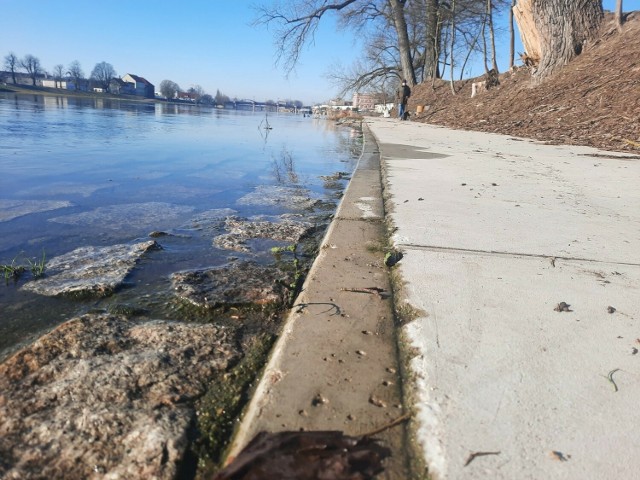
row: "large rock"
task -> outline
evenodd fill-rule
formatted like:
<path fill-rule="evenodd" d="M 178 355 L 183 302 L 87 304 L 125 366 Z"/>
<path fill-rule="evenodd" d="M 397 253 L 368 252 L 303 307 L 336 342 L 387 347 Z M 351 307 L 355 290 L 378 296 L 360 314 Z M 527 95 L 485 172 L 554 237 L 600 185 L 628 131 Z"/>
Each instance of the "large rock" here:
<path fill-rule="evenodd" d="M 174 273 L 171 278 L 176 295 L 181 299 L 200 308 L 213 308 L 221 306 L 245 306 L 249 305 L 284 304 L 288 293 L 286 286 L 291 284 L 291 276 L 275 267 L 268 267 L 245 261 L 236 261 L 224 266 L 205 269 Z"/>
<path fill-rule="evenodd" d="M 68 321 L 0 365 L 0 477 L 10 479 L 160 478 L 175 479 L 188 444 L 187 432 L 195 420 L 194 401 L 205 393 L 207 383 L 221 375 L 239 356 L 229 330 L 208 324 L 183 324 L 164 321 L 137 323 L 118 316 L 104 315 L 86 315 Z"/>
<path fill-rule="evenodd" d="M 311 223 L 294 221 L 286 219 L 277 222 L 265 221 L 256 221 L 233 216 L 226 219 L 225 226 L 229 233 L 220 235 L 214 238 L 213 242 L 216 247 L 243 252 L 250 252 L 250 247 L 246 244 L 248 240 L 259 238 L 292 243 L 297 243 L 304 237 L 311 233 L 315 227 Z"/>
<path fill-rule="evenodd" d="M 106 296 L 112 293 L 121 285 L 140 257 L 147 251 L 160 248 L 156 241 L 146 241 L 134 244 L 123 244 L 104 247 L 82 247 L 60 256 L 53 258 L 46 263 L 46 277 L 35 280 L 25 284 L 23 289 L 50 296 L 63 295 L 96 296 Z"/>

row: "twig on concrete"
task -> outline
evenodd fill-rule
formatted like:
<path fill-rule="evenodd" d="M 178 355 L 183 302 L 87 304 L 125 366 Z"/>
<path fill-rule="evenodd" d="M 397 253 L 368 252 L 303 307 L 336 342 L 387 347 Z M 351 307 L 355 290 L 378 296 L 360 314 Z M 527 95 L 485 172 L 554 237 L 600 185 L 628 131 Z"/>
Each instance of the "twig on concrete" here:
<path fill-rule="evenodd" d="M 608 373 L 607 378 L 612 384 L 614 387 L 614 391 L 617 392 L 619 391 L 618 387 L 613 378 L 613 375 L 621 369 L 617 368 L 613 370 L 612 370 Z"/>
<path fill-rule="evenodd" d="M 380 433 L 396 426 L 410 419 L 412 415 L 411 413 L 407 413 L 384 425 L 378 428 L 361 435 L 363 437 L 369 437 Z"/>
<path fill-rule="evenodd" d="M 390 294 L 383 289 L 378 287 L 365 287 L 363 288 L 341 288 L 342 291 L 361 293 L 365 293 L 375 295 L 382 298 L 386 298 Z"/>
<path fill-rule="evenodd" d="M 300 313 L 309 306 L 314 305 L 329 305 L 328 309 L 319 313 L 324 313 L 328 312 L 333 309 L 335 312 L 331 314 L 331 316 L 342 315 L 342 312 L 340 308 L 337 304 L 329 302 L 312 302 L 308 303 L 303 303 L 297 304 L 292 306 L 292 308 L 297 308 L 296 313 Z"/>
<path fill-rule="evenodd" d="M 486 452 L 480 451 L 482 452 L 472 452 L 468 457 L 464 465 L 464 467 L 468 466 L 476 457 L 492 455 L 498 455 L 502 452 L 498 451 L 494 452 Z"/>
<path fill-rule="evenodd" d="M 571 457 L 571 455 L 566 455 L 563 453 L 559 451 L 552 451 L 551 454 L 553 458 L 558 460 L 562 462 L 564 462 L 568 461 Z"/>

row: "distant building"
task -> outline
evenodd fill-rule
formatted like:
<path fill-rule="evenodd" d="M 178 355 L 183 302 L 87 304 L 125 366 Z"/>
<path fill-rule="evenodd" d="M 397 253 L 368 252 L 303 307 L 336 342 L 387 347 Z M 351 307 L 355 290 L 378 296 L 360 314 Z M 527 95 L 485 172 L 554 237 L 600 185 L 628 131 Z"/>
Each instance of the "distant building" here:
<path fill-rule="evenodd" d="M 354 93 L 353 98 L 353 107 L 360 111 L 373 111 L 376 104 L 380 103 L 380 95 L 372 93 Z"/>
<path fill-rule="evenodd" d="M 113 78 L 110 82 L 109 87 L 109 91 L 114 94 L 136 95 L 136 91 L 134 83 L 127 82 L 121 79 L 117 78 Z"/>
<path fill-rule="evenodd" d="M 151 99 L 155 98 L 155 86 L 144 78 L 136 75 L 130 74 L 125 74 L 121 80 L 129 84 L 133 87 L 131 90 L 134 95 L 140 96 Z"/>
<path fill-rule="evenodd" d="M 71 89 L 68 81 L 66 80 L 45 79 L 41 79 L 41 86 L 43 87 L 52 88 L 67 89 Z"/>
<path fill-rule="evenodd" d="M 197 93 L 181 92 L 176 92 L 176 97 L 174 97 L 178 100 L 194 103 L 198 100 L 199 96 Z"/>

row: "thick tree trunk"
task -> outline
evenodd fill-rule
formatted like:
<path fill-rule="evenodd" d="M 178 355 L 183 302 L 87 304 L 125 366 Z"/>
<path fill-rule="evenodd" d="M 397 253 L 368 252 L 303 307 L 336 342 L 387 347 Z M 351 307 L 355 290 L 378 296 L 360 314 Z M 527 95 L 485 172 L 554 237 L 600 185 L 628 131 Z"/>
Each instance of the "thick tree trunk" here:
<path fill-rule="evenodd" d="M 432 79 L 438 78 L 439 74 L 439 53 L 440 31 L 438 17 L 439 0 L 427 0 L 426 5 L 426 25 L 427 39 L 425 49 L 425 78 Z"/>
<path fill-rule="evenodd" d="M 538 66 L 533 76 L 540 81 L 565 65 L 577 55 L 581 53 L 585 43 L 594 37 L 598 30 L 603 17 L 601 0 L 519 0 L 513 11 L 520 30 L 527 57 Z"/>
<path fill-rule="evenodd" d="M 388 0 L 392 11 L 394 24 L 397 34 L 401 66 L 404 78 L 412 88 L 416 83 L 416 78 L 411 55 L 411 46 L 408 35 L 408 31 L 406 21 L 404 14 L 404 2 L 400 0 Z"/>

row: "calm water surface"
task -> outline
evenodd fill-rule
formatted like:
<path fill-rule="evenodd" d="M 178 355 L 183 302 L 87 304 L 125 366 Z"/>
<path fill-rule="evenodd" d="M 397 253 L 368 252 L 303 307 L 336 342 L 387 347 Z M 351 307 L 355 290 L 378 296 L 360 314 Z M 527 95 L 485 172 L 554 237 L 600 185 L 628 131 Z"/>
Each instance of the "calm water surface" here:
<path fill-rule="evenodd" d="M 309 196 L 335 202 L 319 177 L 341 171 L 352 172 L 361 148 L 359 135 L 347 128 L 335 128 L 332 122 L 298 115 L 269 113 L 270 131 L 258 128 L 266 114 L 161 104 L 9 94 L 0 94 L 0 265 L 44 255 L 49 259 L 84 245 L 102 246 L 148 239 L 151 231 L 179 232 L 204 213 L 217 209 L 231 208 L 239 216 L 287 214 L 281 207 L 238 203 L 238 199 L 255 190 L 255 186 L 284 184 L 308 191 Z M 0 358 L 71 316 L 118 302 L 145 307 L 153 317 L 171 318 L 173 312 L 167 301 L 170 274 L 179 270 L 224 264 L 232 253 L 212 247 L 212 231 L 187 229 L 184 235 L 173 235 L 157 239 L 164 249 L 147 255 L 127 280 L 131 286 L 106 299 L 81 301 L 46 297 L 20 290 L 30 276 L 0 286 Z"/>

